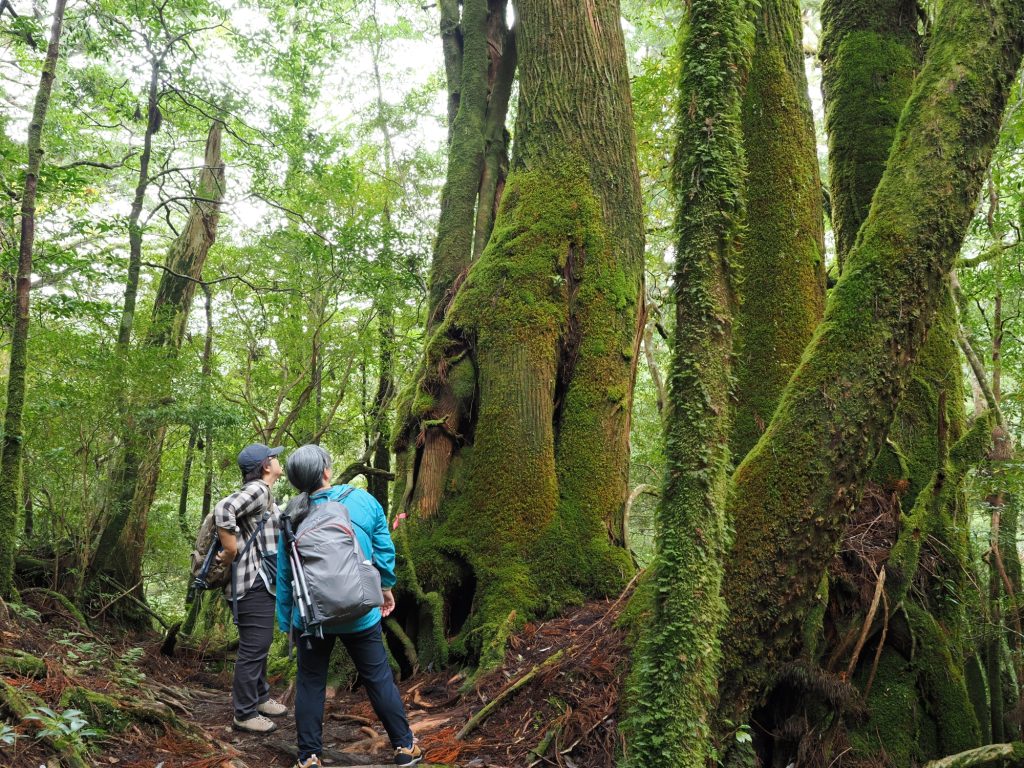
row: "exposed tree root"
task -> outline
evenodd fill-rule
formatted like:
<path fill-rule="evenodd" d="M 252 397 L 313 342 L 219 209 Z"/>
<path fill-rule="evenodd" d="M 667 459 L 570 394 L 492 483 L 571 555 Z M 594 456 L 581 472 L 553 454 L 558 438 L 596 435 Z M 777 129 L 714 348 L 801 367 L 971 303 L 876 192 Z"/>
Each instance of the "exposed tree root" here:
<path fill-rule="evenodd" d="M 24 720 L 37 707 L 45 706 L 45 702 L 30 691 L 18 688 L 0 678 L 0 710 L 7 711 L 15 720 Z M 91 763 L 86 759 L 78 746 L 64 739 L 51 736 L 45 736 L 41 738 L 60 756 L 61 765 L 65 768 L 90 768 Z"/>
<path fill-rule="evenodd" d="M 60 605 L 84 630 L 92 632 L 90 625 L 84 614 L 65 596 L 54 590 L 38 587 L 33 587 L 22 590 L 22 596 L 34 594 L 41 595 L 54 601 Z"/>
<path fill-rule="evenodd" d="M 14 649 L 0 653 L 0 674 L 15 675 L 23 677 L 39 679 L 45 677 L 47 673 L 47 668 L 44 660 L 20 650 Z"/>

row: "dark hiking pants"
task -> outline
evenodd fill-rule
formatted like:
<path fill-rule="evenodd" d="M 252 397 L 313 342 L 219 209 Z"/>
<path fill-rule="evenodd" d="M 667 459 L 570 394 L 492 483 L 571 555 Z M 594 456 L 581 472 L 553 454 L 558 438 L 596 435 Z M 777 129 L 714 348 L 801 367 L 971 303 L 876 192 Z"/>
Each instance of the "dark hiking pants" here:
<path fill-rule="evenodd" d="M 258 578 L 254 584 L 237 603 L 239 643 L 234 672 L 232 692 L 235 719 L 245 720 L 258 715 L 258 705 L 269 698 L 270 687 L 267 680 L 266 667 L 268 653 L 273 639 L 273 625 L 275 618 L 275 597 L 268 592 L 262 579 Z"/>
<path fill-rule="evenodd" d="M 329 660 L 336 638 L 341 640 L 354 664 L 369 696 L 374 711 L 383 724 L 393 746 L 412 747 L 413 737 L 386 654 L 379 624 L 359 633 L 339 635 L 326 634 L 323 638 L 302 638 L 296 643 L 298 648 L 295 711 L 299 761 L 307 760 L 312 753 L 322 757 L 322 730 Z"/>

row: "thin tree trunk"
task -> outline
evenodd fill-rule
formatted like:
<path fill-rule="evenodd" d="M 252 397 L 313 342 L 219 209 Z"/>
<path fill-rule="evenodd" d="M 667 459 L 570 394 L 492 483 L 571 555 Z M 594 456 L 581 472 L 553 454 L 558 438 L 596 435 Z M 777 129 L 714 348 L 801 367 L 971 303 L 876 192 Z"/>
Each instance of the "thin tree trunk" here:
<path fill-rule="evenodd" d="M 194 539 L 194 534 L 189 524 L 188 517 L 188 500 L 191 475 L 196 446 L 199 438 L 199 427 L 193 424 L 190 428 L 183 469 L 178 508 L 178 521 L 183 540 L 190 546 Z"/>
<path fill-rule="evenodd" d="M 147 126 L 143 139 L 143 149 L 141 154 L 138 178 L 128 219 L 129 247 L 129 262 L 117 341 L 118 347 L 125 351 L 130 343 L 133 327 L 142 257 L 142 229 L 140 223 L 141 214 L 145 199 L 145 194 L 149 184 L 149 167 L 152 156 L 153 135 L 159 130 L 161 121 L 159 107 L 159 78 L 163 59 L 153 58 L 150 62 L 150 75 L 147 100 Z"/>
<path fill-rule="evenodd" d="M 734 295 L 730 267 L 743 210 L 744 157 L 741 136 L 741 74 L 749 63 L 743 33 L 748 24 L 746 4 L 732 0 L 695 0 L 691 3 L 685 44 L 681 50 L 680 109 L 677 121 L 673 186 L 677 203 L 675 276 L 676 320 L 666 432 L 666 478 L 656 517 L 657 545 L 650 591 L 637 594 L 647 601 L 653 593 L 653 611 L 634 661 L 630 707 L 625 727 L 629 745 L 627 765 L 642 768 L 665 766 L 704 768 L 712 757 L 711 718 L 716 702 L 720 652 L 717 640 L 726 609 L 720 595 L 727 530 L 725 514 L 731 418 L 730 389 Z"/>
<path fill-rule="evenodd" d="M 443 317 L 457 278 L 470 264 L 473 253 L 474 221 L 485 147 L 484 125 L 488 99 L 488 49 L 487 26 L 489 11 L 489 0 L 464 0 L 459 31 L 461 35 L 461 69 L 458 94 L 458 109 L 452 122 L 447 175 L 440 202 L 441 210 L 428 287 L 428 331 L 433 329 Z M 450 23 L 450 17 L 444 17 L 443 25 Z M 447 50 L 449 39 L 443 38 Z M 442 5 L 443 14 L 448 5 Z"/>
<path fill-rule="evenodd" d="M 747 225 L 733 260 L 742 278 L 736 315 L 735 415 L 729 446 L 737 463 L 753 447 L 771 419 L 780 396 L 823 314 L 825 293 L 823 213 L 815 133 L 803 60 L 801 8 L 798 0 L 764 0 L 757 9 L 755 43 L 742 108 L 743 137 L 748 175 L 746 185 Z"/>
<path fill-rule="evenodd" d="M 1014 0 L 987 5 L 949 3 L 941 6 L 926 61 L 902 116 L 889 162 L 840 280 L 830 295 L 826 313 L 765 434 L 734 474 L 729 506 L 737 536 L 727 567 L 724 590 L 730 613 L 723 637 L 722 719 L 742 723 L 778 666 L 794 657 L 801 645 L 802 625 L 865 478 L 889 430 L 898 400 L 946 288 L 947 280 L 971 218 L 998 133 L 1010 83 L 1019 65 L 1024 36 L 1024 1 Z"/>
<path fill-rule="evenodd" d="M 34 241 L 37 187 L 42 157 L 42 135 L 56 71 L 66 0 L 56 0 L 49 41 L 28 131 L 26 176 L 21 202 L 21 230 L 15 294 L 15 317 L 11 345 L 2 454 L 0 458 L 0 598 L 11 598 L 14 591 L 13 580 L 14 558 L 17 541 L 18 510 L 20 503 L 19 485 L 23 447 L 22 419 L 24 406 L 29 322 L 29 305 Z"/>

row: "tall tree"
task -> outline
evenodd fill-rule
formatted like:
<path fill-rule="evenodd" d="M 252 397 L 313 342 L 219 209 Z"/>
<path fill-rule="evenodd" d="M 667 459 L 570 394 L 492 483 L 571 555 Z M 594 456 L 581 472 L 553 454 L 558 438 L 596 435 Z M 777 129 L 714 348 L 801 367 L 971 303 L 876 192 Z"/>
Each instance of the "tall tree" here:
<path fill-rule="evenodd" d="M 823 314 L 825 289 L 822 198 L 815 135 L 803 59 L 801 8 L 796 0 L 765 0 L 756 11 L 756 36 L 743 100 L 742 121 L 747 167 L 747 218 L 741 246 L 732 260 L 740 275 L 735 337 L 736 353 L 735 417 L 729 443 L 736 461 L 741 460 L 759 438 L 773 414 L 782 392 Z"/>
<path fill-rule="evenodd" d="M 224 164 L 221 157 L 222 123 L 216 121 L 210 128 L 201 169 L 187 222 L 168 252 L 158 286 L 150 323 L 142 347 L 155 357 L 164 370 L 176 357 L 181 345 L 196 289 L 210 248 L 215 240 L 221 203 L 224 193 Z M 106 524 L 90 564 L 90 574 L 97 575 L 110 565 L 119 540 L 126 532 L 129 537 L 118 561 L 118 574 L 128 587 L 140 581 L 148 510 L 155 492 L 165 428 L 163 424 L 152 424 L 149 429 L 137 430 L 140 425 L 134 421 L 124 437 L 125 455 L 114 489 L 115 495 L 114 513 Z M 156 403 L 149 403 L 144 408 L 153 408 Z"/>
<path fill-rule="evenodd" d="M 803 618 L 812 605 L 823 574 L 865 478 L 889 430 L 896 407 L 937 310 L 947 294 L 945 281 L 962 244 L 995 142 L 1010 83 L 1019 66 L 1024 38 L 1024 2 L 1012 0 L 983 6 L 953 1 L 941 4 L 927 56 L 902 115 L 888 163 L 838 283 L 830 295 L 825 314 L 765 434 L 735 472 L 729 508 L 736 525 L 736 540 L 726 569 L 724 592 L 730 613 L 723 635 L 722 719 L 741 723 L 762 695 L 773 670 L 795 656 L 801 646 Z"/>
<path fill-rule="evenodd" d="M 718 636 L 725 615 L 721 592 L 727 529 L 725 511 L 731 417 L 730 388 L 735 287 L 731 273 L 744 206 L 744 157 L 741 124 L 741 80 L 749 62 L 750 23 L 745 3 L 734 0 L 695 0 L 690 6 L 681 56 L 674 178 L 677 244 L 674 280 L 676 316 L 665 449 L 667 464 L 662 499 L 656 514 L 656 550 L 650 584 L 636 596 L 652 614 L 643 623 L 643 637 L 634 659 L 625 729 L 628 740 L 628 766 L 706 766 L 712 753 L 711 722 L 717 698 Z"/>
<path fill-rule="evenodd" d="M 42 135 L 50 100 L 59 55 L 66 0 L 57 0 L 51 25 L 50 37 L 37 91 L 28 131 L 26 175 L 21 197 L 21 222 L 18 267 L 15 294 L 15 319 L 11 345 L 2 454 L 0 458 L 0 597 L 11 597 L 14 591 L 13 576 L 14 556 L 17 539 L 22 453 L 22 419 L 24 406 L 33 251 L 35 238 L 36 195 L 43 152 Z"/>
<path fill-rule="evenodd" d="M 638 309 L 641 300 L 643 233 L 625 53 L 617 0 L 603 0 L 583 6 L 575 2 L 522 0 L 517 6 L 516 43 L 521 78 L 515 152 L 490 241 L 457 289 L 441 321 L 434 315 L 423 372 L 406 404 L 412 419 L 398 439 L 408 447 L 422 441 L 407 499 L 416 499 L 416 486 L 428 480 L 427 456 L 429 431 L 444 431 L 451 455 L 431 504 L 411 505 L 408 544 L 419 585 L 446 598 L 447 629 L 467 656 L 483 655 L 483 667 L 502 658 L 506 633 L 525 616 L 556 608 L 583 595 L 605 594 L 620 587 L 632 566 L 620 544 L 628 465 L 629 414 L 638 347 Z M 439 406 L 458 414 L 458 429 L 432 415 Z M 448 273 L 448 262 L 434 263 L 431 285 Z M 481 16 L 482 10 L 467 2 L 463 18 Z M 463 88 L 459 111 L 472 103 Z"/>

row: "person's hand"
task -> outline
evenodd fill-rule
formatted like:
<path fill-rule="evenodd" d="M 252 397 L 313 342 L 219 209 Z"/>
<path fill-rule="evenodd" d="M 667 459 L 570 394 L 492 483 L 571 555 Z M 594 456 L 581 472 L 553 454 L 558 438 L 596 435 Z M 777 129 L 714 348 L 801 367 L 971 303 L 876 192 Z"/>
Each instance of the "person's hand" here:
<path fill-rule="evenodd" d="M 235 556 L 235 552 L 231 552 L 222 549 L 216 556 L 216 561 L 223 564 L 230 565 L 233 561 Z"/>
<path fill-rule="evenodd" d="M 391 589 L 385 589 L 383 592 L 384 602 L 381 609 L 382 617 L 387 617 L 395 610 L 395 599 Z"/>

